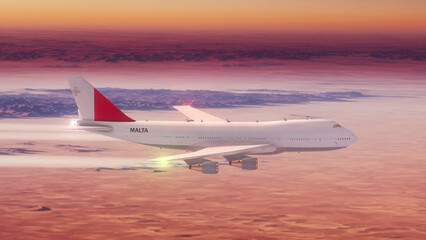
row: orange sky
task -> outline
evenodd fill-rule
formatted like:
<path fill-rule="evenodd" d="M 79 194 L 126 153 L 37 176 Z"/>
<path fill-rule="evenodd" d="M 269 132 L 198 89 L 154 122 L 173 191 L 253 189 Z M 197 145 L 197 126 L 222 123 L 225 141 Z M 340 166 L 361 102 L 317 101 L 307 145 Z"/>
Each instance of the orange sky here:
<path fill-rule="evenodd" d="M 232 30 L 299 31 L 390 32 L 405 32 L 426 33 L 426 0 L 349 0 L 345 1 L 333 0 L 325 0 L 321 1 L 313 0 L 288 1 L 268 0 L 237 0 L 233 1 L 217 0 L 205 0 L 201 1 L 189 0 L 176 1 L 172 0 L 123 0 L 119 1 L 107 0 L 78 0 L 68 1 L 46 0 L 15 0 L 0 2 L 0 27 L 7 28 L 32 28 L 43 27 L 78 28 L 156 29 L 199 30 Z"/>

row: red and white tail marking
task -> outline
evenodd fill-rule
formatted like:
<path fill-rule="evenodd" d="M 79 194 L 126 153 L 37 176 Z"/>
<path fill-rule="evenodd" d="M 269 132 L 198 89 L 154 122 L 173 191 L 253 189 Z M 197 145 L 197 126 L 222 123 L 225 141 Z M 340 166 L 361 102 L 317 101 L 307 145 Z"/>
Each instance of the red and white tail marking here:
<path fill-rule="evenodd" d="M 95 88 L 94 91 L 94 115 L 95 121 L 106 121 L 127 122 L 131 122 L 135 121 L 127 116 L 113 104 Z"/>
<path fill-rule="evenodd" d="M 130 118 L 126 115 L 113 104 L 95 88 L 88 82 L 82 77 L 78 76 L 74 76 L 72 77 L 68 77 L 69 84 L 78 108 L 79 110 L 80 118 L 84 120 L 101 121 L 126 122 L 134 122 L 134 120 Z"/>

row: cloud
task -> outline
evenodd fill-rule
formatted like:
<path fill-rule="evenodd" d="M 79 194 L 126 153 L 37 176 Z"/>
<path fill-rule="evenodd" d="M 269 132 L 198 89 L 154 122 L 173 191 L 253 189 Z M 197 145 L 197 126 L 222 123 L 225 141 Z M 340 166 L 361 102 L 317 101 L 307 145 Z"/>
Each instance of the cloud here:
<path fill-rule="evenodd" d="M 108 149 L 104 148 L 92 148 L 84 146 L 74 145 L 57 145 L 57 147 L 62 148 L 64 148 L 72 152 L 88 153 L 95 152 L 102 152 Z"/>
<path fill-rule="evenodd" d="M 3 42 L 0 46 L 0 61 L 35 61 L 46 60 L 57 63 L 40 66 L 44 68 L 66 69 L 83 67 L 83 64 L 62 64 L 66 63 L 82 63 L 105 62 L 111 63 L 126 62 L 151 62 L 155 63 L 168 62 L 196 62 L 217 61 L 221 62 L 236 61 L 244 61 L 243 63 L 231 64 L 223 64 L 224 67 L 250 67 L 253 61 L 265 60 L 269 61 L 255 66 L 283 64 L 276 61 L 289 60 L 308 61 L 318 59 L 347 59 L 349 65 L 354 60 L 357 65 L 357 59 L 367 59 L 377 63 L 384 60 L 399 62 L 403 60 L 425 61 L 425 54 L 424 37 L 400 37 L 396 36 L 385 38 L 378 36 L 362 36 L 330 35 L 314 36 L 283 34 L 269 34 L 265 35 L 253 34 L 243 34 L 238 35 L 215 33 L 192 35 L 181 33 L 156 33 L 134 32 L 130 33 L 116 32 L 109 34 L 98 32 L 89 37 L 81 32 L 73 32 L 71 37 L 60 32 L 50 31 L 42 33 L 17 32 L 13 34 L 0 33 L 0 38 Z"/>
<path fill-rule="evenodd" d="M 0 155 L 4 155 L 2 156 L 6 155 L 11 156 L 9 155 L 14 155 L 14 154 L 2 152 L 0 152 Z"/>
<path fill-rule="evenodd" d="M 82 68 L 82 66 L 78 65 L 44 65 L 40 67 L 47 68 Z"/>
<path fill-rule="evenodd" d="M 44 206 L 43 206 L 40 208 L 32 211 L 37 211 L 42 212 L 47 211 L 51 211 L 51 208 Z"/>
<path fill-rule="evenodd" d="M 22 148 L 0 148 L 0 155 L 13 155 L 17 153 L 18 154 L 35 154 L 44 152 L 45 151 L 35 150 L 28 149 Z"/>

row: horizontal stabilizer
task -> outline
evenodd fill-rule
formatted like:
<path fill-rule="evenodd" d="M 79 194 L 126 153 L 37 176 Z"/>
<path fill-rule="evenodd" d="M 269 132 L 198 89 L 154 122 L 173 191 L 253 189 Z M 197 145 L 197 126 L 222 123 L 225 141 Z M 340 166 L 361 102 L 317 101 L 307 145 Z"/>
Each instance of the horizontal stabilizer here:
<path fill-rule="evenodd" d="M 113 130 L 113 128 L 109 126 L 80 126 L 78 127 L 72 128 L 72 130 L 82 130 L 96 132 L 109 132 Z"/>

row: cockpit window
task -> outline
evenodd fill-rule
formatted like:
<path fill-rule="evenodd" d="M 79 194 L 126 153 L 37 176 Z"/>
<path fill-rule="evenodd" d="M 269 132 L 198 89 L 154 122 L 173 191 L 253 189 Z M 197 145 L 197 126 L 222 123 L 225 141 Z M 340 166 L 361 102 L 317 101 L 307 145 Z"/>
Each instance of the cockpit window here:
<path fill-rule="evenodd" d="M 334 123 L 333 128 L 340 128 L 343 127 L 339 124 L 335 124 Z"/>

